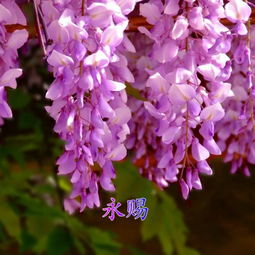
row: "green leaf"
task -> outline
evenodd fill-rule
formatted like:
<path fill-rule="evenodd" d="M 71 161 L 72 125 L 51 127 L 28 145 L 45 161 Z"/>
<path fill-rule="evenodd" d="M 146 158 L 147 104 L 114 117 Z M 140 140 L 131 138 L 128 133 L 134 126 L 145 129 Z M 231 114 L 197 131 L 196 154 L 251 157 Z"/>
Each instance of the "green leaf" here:
<path fill-rule="evenodd" d="M 21 242 L 21 231 L 19 217 L 14 212 L 11 208 L 7 201 L 3 200 L 5 199 L 0 199 L 0 217 L 1 221 L 5 228 L 8 234 L 16 240 L 16 241 Z"/>
<path fill-rule="evenodd" d="M 124 201 L 132 197 L 133 198 L 145 197 L 147 200 L 146 205 L 149 209 L 148 216 L 142 223 L 141 232 L 143 240 L 147 241 L 155 237 L 158 238 L 163 250 L 164 254 L 169 255 L 173 254 L 174 250 L 179 255 L 198 255 L 196 251 L 191 249 L 186 246 L 186 241 L 187 229 L 183 219 L 182 215 L 175 202 L 167 193 L 156 188 L 153 183 L 144 178 L 142 178 L 135 166 L 129 161 L 116 163 L 117 173 L 117 178 L 115 182 L 116 186 L 117 200 Z"/>
<path fill-rule="evenodd" d="M 0 244 L 1 244 L 6 241 L 8 237 L 6 235 L 5 228 L 2 222 L 0 220 Z"/>
<path fill-rule="evenodd" d="M 118 201 L 124 201 L 130 198 L 133 198 L 146 197 L 150 196 L 153 191 L 153 185 L 151 182 L 144 178 L 142 178 L 138 172 L 137 168 L 130 162 L 132 161 L 126 160 L 128 161 L 114 164 L 116 165 L 117 173 L 117 177 L 115 181 L 116 187 L 116 195 Z"/>
<path fill-rule="evenodd" d="M 62 255 L 66 254 L 72 249 L 73 245 L 73 239 L 69 232 L 67 228 L 60 226 L 56 226 L 50 234 L 48 238 L 47 249 L 47 254 L 50 255 Z"/>
<path fill-rule="evenodd" d="M 143 240 L 146 241 L 147 241 L 155 236 L 157 236 L 159 226 L 157 225 L 161 222 L 158 221 L 160 217 L 160 212 L 158 206 L 157 208 L 158 204 L 156 197 L 150 197 L 147 201 L 146 205 L 149 209 L 147 218 L 145 220 L 142 224 L 141 231 Z"/>
<path fill-rule="evenodd" d="M 162 191 L 157 193 L 157 196 L 151 196 L 148 204 L 149 210 L 148 216 L 142 224 L 141 232 L 144 240 L 148 240 L 154 237 L 157 237 L 161 244 L 163 250 L 166 255 L 172 255 L 174 250 L 180 255 L 188 255 L 187 251 L 188 252 L 196 252 L 192 254 L 198 254 L 196 251 L 191 249 L 186 246 L 186 241 L 187 229 L 185 224 L 181 213 L 173 199 L 165 192 Z"/>
<path fill-rule="evenodd" d="M 114 240 L 110 232 L 103 231 L 97 228 L 90 228 L 87 230 L 91 241 L 90 245 L 92 249 L 95 253 L 97 255 L 118 255 L 120 251 L 121 245 L 121 244 Z"/>
<path fill-rule="evenodd" d="M 83 243 L 78 239 L 75 239 L 74 237 L 74 245 L 78 252 L 83 255 L 84 254 L 86 254 L 86 250 Z"/>
<path fill-rule="evenodd" d="M 16 197 L 17 203 L 18 203 L 26 208 L 25 212 L 25 215 L 30 217 L 31 215 L 36 216 L 36 215 L 42 217 L 57 219 L 60 221 L 60 220 L 64 221 L 65 217 L 66 214 L 57 207 L 52 207 L 48 206 L 42 202 L 42 201 L 37 198 L 33 198 L 28 195 L 29 194 L 22 193 L 21 194 L 17 194 L 17 199 Z"/>
<path fill-rule="evenodd" d="M 70 230 L 74 236 L 78 239 L 78 238 L 82 240 L 87 241 L 88 239 L 88 235 L 86 226 L 80 221 L 72 216 L 68 215 L 66 215 L 65 221 L 67 224 Z"/>
<path fill-rule="evenodd" d="M 36 254 L 45 254 L 45 251 L 47 247 L 48 237 L 49 236 L 41 236 L 43 237 L 39 237 L 41 238 L 37 240 L 37 244 L 35 245 L 34 249 L 33 249 Z"/>
<path fill-rule="evenodd" d="M 59 179 L 59 187 L 66 192 L 69 193 L 71 192 L 72 187 L 70 183 L 70 181 L 68 181 L 66 177 L 59 176 L 61 177 L 57 178 Z"/>
<path fill-rule="evenodd" d="M 21 235 L 21 240 L 22 242 L 20 247 L 20 251 L 23 252 L 28 251 L 34 247 L 36 243 L 36 238 L 32 235 L 25 229 L 23 229 Z"/>
<path fill-rule="evenodd" d="M 158 238 L 161 244 L 164 253 L 168 255 L 173 253 L 174 248 L 174 244 L 172 241 L 172 234 L 171 230 L 168 225 L 169 219 L 172 215 L 172 211 L 167 210 L 170 208 L 166 208 L 165 202 L 160 201 L 159 197 L 157 196 L 152 197 L 152 195 L 148 201 L 147 206 L 149 208 L 149 212 L 147 217 L 146 219 L 142 224 L 141 232 L 142 234 L 143 240 L 147 241 L 148 240 L 154 237 Z M 164 213 L 165 209 L 168 213 L 168 215 L 166 218 Z"/>
<path fill-rule="evenodd" d="M 139 100 L 143 101 L 147 101 L 148 100 L 141 95 L 139 90 L 135 88 L 129 83 L 125 83 L 126 87 L 126 91 L 128 95 L 133 97 Z"/>
<path fill-rule="evenodd" d="M 18 88 L 14 90 L 9 90 L 8 93 L 8 101 L 10 104 L 12 109 L 17 110 L 19 110 L 25 108 L 29 103 L 31 99 L 31 98 L 28 94 L 21 90 L 21 89 Z"/>
<path fill-rule="evenodd" d="M 131 246 L 129 246 L 128 249 L 132 254 L 133 255 L 146 255 L 146 253 L 135 247 Z"/>
<path fill-rule="evenodd" d="M 31 112 L 27 111 L 23 111 L 25 112 L 21 112 L 18 116 L 18 127 L 21 129 L 33 129 L 37 128 L 40 124 L 40 120 L 36 115 Z"/>
<path fill-rule="evenodd" d="M 181 255 L 199 255 L 200 253 L 196 250 L 188 247 L 184 247 L 179 253 Z"/>
<path fill-rule="evenodd" d="M 161 244 L 164 254 L 168 255 L 172 254 L 174 250 L 173 243 L 171 242 L 168 234 L 167 231 L 163 230 L 162 230 L 160 231 L 159 231 L 157 235 L 158 235 L 158 238 Z"/>
<path fill-rule="evenodd" d="M 44 217 L 36 215 L 30 215 L 26 218 L 27 220 L 27 227 L 30 233 L 38 239 L 40 239 L 44 237 L 44 236 L 47 237 L 54 227 L 54 219 L 48 217 Z"/>

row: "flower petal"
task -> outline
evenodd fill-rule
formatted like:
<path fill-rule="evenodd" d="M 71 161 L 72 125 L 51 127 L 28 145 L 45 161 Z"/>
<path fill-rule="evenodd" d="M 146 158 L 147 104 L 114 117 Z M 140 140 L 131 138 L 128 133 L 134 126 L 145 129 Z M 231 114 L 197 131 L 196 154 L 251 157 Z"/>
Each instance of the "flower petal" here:
<path fill-rule="evenodd" d="M 240 0 L 230 0 L 225 6 L 225 13 L 227 18 L 233 22 L 241 21 L 243 22 L 247 22 L 251 14 L 251 9 L 248 4 L 244 1 Z"/>
<path fill-rule="evenodd" d="M 110 25 L 110 21 L 111 23 L 113 11 L 107 8 L 107 5 L 102 3 L 93 3 L 87 8 L 90 18 L 91 19 L 89 19 L 92 25 L 96 27 L 104 28 Z"/>
<path fill-rule="evenodd" d="M 189 24 L 188 23 L 187 19 L 185 17 L 179 16 L 175 23 L 171 33 L 172 39 L 176 40 L 177 39 L 181 37 L 183 36 L 181 35 L 184 35 L 187 30 Z"/>
<path fill-rule="evenodd" d="M 149 102 L 144 102 L 144 106 L 145 108 L 150 114 L 151 115 L 155 118 L 157 119 L 161 119 L 166 115 L 162 113 L 161 113 Z"/>
<path fill-rule="evenodd" d="M 208 158 L 209 158 L 210 155 L 207 149 L 199 143 L 197 139 L 195 139 L 192 144 L 192 155 L 195 160 L 200 161 L 204 160 Z"/>
<path fill-rule="evenodd" d="M 65 153 L 67 154 L 64 160 L 59 164 L 58 173 L 60 175 L 65 175 L 71 173 L 75 170 L 76 166 L 75 158 L 74 157 L 74 153 Z"/>
<path fill-rule="evenodd" d="M 195 97 L 196 95 L 195 89 L 192 86 L 184 84 L 182 85 L 174 84 L 170 87 L 169 92 L 169 98 L 173 105 L 187 102 Z"/>
<path fill-rule="evenodd" d="M 219 147 L 215 141 L 215 140 L 211 138 L 212 139 L 208 139 L 204 140 L 204 143 L 203 144 L 205 147 L 211 154 L 216 155 L 221 155 L 221 151 Z"/>
<path fill-rule="evenodd" d="M 16 50 L 22 47 L 28 39 L 28 34 L 27 30 L 23 29 L 21 30 L 15 30 L 11 35 L 6 45 L 10 48 Z"/>
<path fill-rule="evenodd" d="M 49 57 L 48 56 L 47 62 L 51 65 L 55 67 L 64 66 L 69 65 L 74 63 L 73 59 L 70 57 L 59 52 L 55 50 L 54 49 Z"/>
<path fill-rule="evenodd" d="M 105 83 L 106 87 L 111 91 L 120 91 L 126 88 L 126 85 L 123 83 L 111 80 L 106 80 Z"/>
<path fill-rule="evenodd" d="M 161 63 L 165 63 L 170 61 L 177 56 L 179 48 L 175 42 L 174 41 L 170 41 L 162 45 L 157 49 L 155 49 L 154 54 L 153 53 L 155 59 L 159 62 Z"/>
<path fill-rule="evenodd" d="M 16 78 L 20 77 L 22 74 L 22 69 L 16 68 L 15 68 L 7 70 L 1 77 L 0 80 L 0 86 L 8 86 L 14 89 L 15 89 L 17 85 L 16 80 Z"/>
<path fill-rule="evenodd" d="M 202 74 L 206 80 L 210 81 L 214 81 L 218 75 L 219 75 L 221 71 L 220 70 L 217 66 L 214 65 L 209 63 L 210 64 L 205 64 L 198 66 L 197 71 L 198 69 L 198 72 Z"/>
<path fill-rule="evenodd" d="M 146 83 L 146 87 L 150 87 L 152 90 L 153 91 L 157 93 L 166 93 L 169 87 L 169 85 L 167 81 L 166 81 L 158 72 L 150 76 Z"/>
<path fill-rule="evenodd" d="M 113 123 L 118 125 L 122 125 L 127 123 L 131 118 L 131 110 L 126 106 L 122 106 L 124 107 L 120 107 L 116 109 L 115 110 L 116 117 L 113 119 Z"/>
<path fill-rule="evenodd" d="M 213 173 L 213 172 L 211 168 L 208 164 L 207 161 L 201 161 L 197 162 L 197 167 L 200 173 L 202 173 L 208 175 L 212 175 Z"/>
<path fill-rule="evenodd" d="M 220 103 L 216 103 L 216 104 L 211 105 L 204 108 L 201 112 L 200 116 L 202 120 L 213 121 L 213 122 L 221 120 L 224 117 L 225 113 L 225 112 Z"/>
<path fill-rule="evenodd" d="M 173 142 L 175 140 L 176 136 L 180 130 L 182 128 L 180 127 L 172 126 L 174 127 L 169 127 L 166 131 L 162 136 L 162 142 L 165 144 L 169 144 Z"/>
<path fill-rule="evenodd" d="M 107 45 L 111 47 L 116 47 L 122 42 L 123 38 L 123 28 L 124 27 L 116 25 L 118 26 L 110 26 L 106 29 L 104 31 L 102 35 L 101 42 L 103 45 Z"/>
<path fill-rule="evenodd" d="M 11 13 L 6 7 L 1 4 L 0 5 L 0 23 L 4 22 L 10 19 L 11 17 Z"/>
<path fill-rule="evenodd" d="M 109 65 L 109 59 L 106 55 L 102 50 L 98 50 L 97 52 L 90 55 L 85 59 L 85 64 L 90 66 L 103 68 Z"/>
<path fill-rule="evenodd" d="M 182 179 L 180 181 L 180 185 L 182 193 L 183 198 L 186 200 L 187 200 L 189 193 L 189 188 L 186 182 Z"/>
<path fill-rule="evenodd" d="M 125 158 L 127 154 L 127 152 L 126 147 L 122 144 L 119 145 L 112 150 L 111 152 L 106 155 L 107 158 L 112 160 L 113 161 L 119 161 Z"/>
<path fill-rule="evenodd" d="M 159 20 L 160 16 L 161 16 L 160 11 L 157 5 L 152 3 L 143 3 L 145 4 L 140 4 L 140 15 L 146 17 L 148 23 L 153 24 L 154 24 Z"/>
<path fill-rule="evenodd" d="M 177 15 L 177 12 L 178 14 L 180 8 L 179 5 L 179 0 L 168 0 L 168 2 L 165 7 L 164 12 L 165 14 L 173 16 Z"/>

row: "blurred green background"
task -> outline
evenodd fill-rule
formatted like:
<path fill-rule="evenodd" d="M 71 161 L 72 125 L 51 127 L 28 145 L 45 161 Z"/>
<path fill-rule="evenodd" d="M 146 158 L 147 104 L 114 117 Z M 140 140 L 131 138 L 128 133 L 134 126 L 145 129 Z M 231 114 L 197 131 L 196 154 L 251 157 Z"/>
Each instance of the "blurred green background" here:
<path fill-rule="evenodd" d="M 148 254 L 177 255 L 255 255 L 255 181 L 253 177 L 247 178 L 238 174 L 233 176 L 229 174 L 229 166 L 224 164 L 219 160 L 211 162 L 215 172 L 214 176 L 202 178 L 204 189 L 200 192 L 193 191 L 188 201 L 183 201 L 177 186 L 173 185 L 165 191 L 160 191 L 150 182 L 142 178 L 129 160 L 116 164 L 117 174 L 115 194 L 100 191 L 101 199 L 101 207 L 93 210 L 87 209 L 81 214 L 69 215 L 62 210 L 62 200 L 70 190 L 70 185 L 67 179 L 56 175 L 57 171 L 55 161 L 62 152 L 63 145 L 53 131 L 53 122 L 43 108 L 51 102 L 46 101 L 44 97 L 46 90 L 52 79 L 47 70 L 42 60 L 41 53 L 36 41 L 31 41 L 29 45 L 22 49 L 21 65 L 24 70 L 24 74 L 18 82 L 18 88 L 14 90 L 8 90 L 8 98 L 15 117 L 11 120 L 7 120 L 1 128 L 0 137 L 0 255 L 14 254 L 77 255 L 81 254 L 112 255 L 144 255 Z M 149 209 L 149 214 L 144 222 L 130 218 L 117 218 L 112 222 L 107 218 L 102 218 L 103 213 L 102 209 L 110 201 L 110 197 L 114 197 L 118 202 L 122 202 L 121 212 L 125 212 L 126 200 L 141 197 L 146 197 L 147 201 L 146 205 Z"/>

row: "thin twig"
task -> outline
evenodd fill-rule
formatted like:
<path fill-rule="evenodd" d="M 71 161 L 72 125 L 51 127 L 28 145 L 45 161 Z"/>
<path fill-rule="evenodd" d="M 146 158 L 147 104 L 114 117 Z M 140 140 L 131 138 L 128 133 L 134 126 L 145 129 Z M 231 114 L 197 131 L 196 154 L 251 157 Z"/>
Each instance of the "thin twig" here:
<path fill-rule="evenodd" d="M 86 15 L 85 14 L 85 10 L 86 0 L 82 0 L 82 16 Z"/>
<path fill-rule="evenodd" d="M 147 28 L 147 29 L 151 29 L 153 26 L 147 22 L 145 18 L 140 16 L 136 16 L 134 17 L 130 17 L 129 20 L 129 24 L 126 30 L 126 32 L 137 32 L 139 26 L 143 26 Z M 8 32 L 12 32 L 15 30 L 26 29 L 28 30 L 30 34 L 30 38 L 35 38 L 36 36 L 33 31 L 32 27 L 30 25 L 29 27 L 20 25 L 21 24 L 15 24 L 11 25 L 5 25 L 6 28 Z M 253 8 L 253 12 L 250 18 L 250 24 L 253 25 L 255 24 L 255 8 Z M 221 19 L 221 23 L 226 26 L 228 26 L 235 25 L 226 19 Z M 84 13 L 85 16 L 85 0 L 83 0 L 84 2 L 84 10 L 82 7 L 82 14 Z"/>
<path fill-rule="evenodd" d="M 38 10 L 38 12 L 41 25 L 42 25 L 45 38 L 46 44 L 48 43 L 49 39 L 49 38 L 46 25 L 43 17 L 43 13 L 41 8 L 39 5 Z"/>
<path fill-rule="evenodd" d="M 40 20 L 38 12 L 38 8 L 36 2 L 36 0 L 33 0 L 34 9 L 35 11 L 36 25 L 38 32 L 39 40 L 43 50 L 44 55 L 47 56 L 46 48 L 45 47 L 45 43 L 43 37 L 42 31 L 40 25 L 41 27 Z"/>

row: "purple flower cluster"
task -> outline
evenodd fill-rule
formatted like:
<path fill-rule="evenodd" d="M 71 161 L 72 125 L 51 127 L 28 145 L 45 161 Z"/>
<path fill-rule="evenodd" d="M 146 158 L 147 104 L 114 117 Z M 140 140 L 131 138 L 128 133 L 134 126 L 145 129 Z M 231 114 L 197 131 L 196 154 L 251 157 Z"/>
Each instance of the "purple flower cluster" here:
<path fill-rule="evenodd" d="M 26 19 L 18 6 L 14 0 L 0 0 L 0 125 L 2 125 L 4 121 L 3 118 L 12 118 L 12 112 L 7 102 L 7 98 L 6 87 L 10 87 L 14 89 L 17 87 L 16 79 L 22 75 L 22 69 L 18 68 L 17 58 L 18 54 L 17 50 L 22 47 L 28 38 L 28 32 L 24 29 L 20 30 L 16 30 L 12 32 L 7 32 L 5 26 L 10 25 L 17 24 L 26 25 Z"/>
<path fill-rule="evenodd" d="M 126 157 L 128 149 L 133 150 L 135 163 L 139 166 L 141 175 L 156 183 L 161 188 L 165 188 L 171 183 L 178 182 L 184 199 L 188 198 L 189 192 L 193 189 L 202 190 L 200 174 L 211 175 L 213 171 L 207 162 L 211 155 L 220 155 L 224 152 L 226 162 L 232 162 L 231 173 L 241 170 L 245 175 L 250 176 L 250 166 L 255 163 L 255 82 L 254 78 L 255 60 L 251 53 L 255 51 L 255 33 L 250 22 L 251 9 L 245 0 L 230 0 L 226 3 L 222 0 L 150 0 L 136 5 L 139 0 L 33 0 L 41 40 L 50 70 L 54 76 L 54 80 L 47 90 L 46 97 L 53 103 L 45 109 L 55 121 L 54 130 L 65 143 L 65 150 L 57 162 L 59 175 L 67 175 L 72 183 L 72 191 L 64 201 L 65 209 L 71 213 L 77 210 L 83 211 L 87 207 L 92 208 L 100 205 L 99 194 L 99 186 L 108 191 L 114 191 L 112 180 L 116 176 L 112 161 L 120 161 Z M 17 51 L 28 40 L 28 32 L 24 29 L 7 32 L 6 25 L 26 25 L 26 19 L 14 0 L 0 0 L 0 125 L 4 118 L 9 118 L 13 115 L 7 103 L 5 87 L 16 88 L 16 79 L 23 74 L 17 63 Z M 152 27 L 150 30 L 142 26 L 138 28 L 139 32 L 127 34 L 128 15 L 134 10 L 135 6 L 139 7 L 140 13 Z M 228 20 L 232 25 L 228 26 L 221 23 L 222 19 Z"/>
<path fill-rule="evenodd" d="M 245 176 L 250 176 L 250 166 L 255 164 L 255 115 L 255 82 L 253 74 L 254 72 L 254 59 L 252 59 L 251 54 L 255 49 L 251 43 L 255 38 L 255 33 L 252 31 L 250 22 L 247 27 L 243 24 L 248 21 L 251 11 L 250 7 L 244 2 L 235 0 L 236 1 L 230 1 L 226 6 L 227 18 L 237 24 L 233 27 L 232 32 L 233 40 L 231 50 L 231 54 L 233 66 L 233 70 L 229 81 L 233 86 L 233 97 L 229 98 L 224 104 L 226 111 L 225 116 L 221 122 L 217 124 L 216 129 L 218 139 L 218 143 L 221 149 L 226 152 L 225 162 L 231 162 L 231 173 L 236 173 L 239 169 Z M 232 12 L 233 8 L 236 12 Z"/>
<path fill-rule="evenodd" d="M 201 0 L 197 1 L 189 1 L 169 0 L 164 4 L 159 0 L 153 0 L 140 5 L 140 12 L 153 27 L 150 31 L 144 27 L 139 28 L 140 32 L 150 38 L 153 44 L 148 52 L 137 61 L 135 69 L 145 70 L 148 76 L 143 82 L 136 81 L 135 85 L 147 99 L 143 104 L 139 103 L 135 104 L 131 101 L 131 105 L 134 116 L 131 122 L 131 136 L 128 144 L 130 148 L 134 148 L 136 153 L 135 158 L 140 164 L 140 172 L 151 180 L 156 182 L 158 186 L 164 188 L 170 183 L 178 181 L 180 185 L 183 196 L 185 200 L 192 189 L 202 189 L 199 174 L 211 175 L 212 171 L 206 160 L 212 155 L 219 155 L 223 152 L 215 140 L 215 124 L 222 120 L 225 114 L 222 104 L 228 98 L 234 95 L 231 85 L 228 81 L 232 72 L 232 63 L 228 54 L 232 43 L 233 33 L 240 35 L 247 33 L 245 23 L 248 19 L 251 12 L 250 7 L 241 0 L 231 1 L 225 5 L 222 0 L 212 1 Z M 236 25 L 231 30 L 219 21 L 223 18 L 227 18 Z M 141 117 L 146 121 L 141 123 Z"/>
<path fill-rule="evenodd" d="M 72 194 L 64 201 L 65 209 L 71 213 L 78 209 L 82 211 L 87 207 L 99 206 L 98 183 L 107 191 L 113 191 L 114 187 L 112 183 L 115 173 L 112 162 L 122 160 L 127 155 L 127 150 L 124 144 L 126 137 L 130 132 L 127 124 L 131 117 L 131 112 L 127 105 L 127 96 L 124 81 L 134 82 L 134 78 L 127 67 L 127 60 L 116 48 L 122 43 L 126 49 L 132 49 L 131 44 L 124 32 L 128 24 L 127 14 L 133 10 L 136 2 L 127 0 L 83 1 L 72 0 L 60 1 L 53 1 L 43 0 L 40 5 L 46 26 L 48 38 L 51 42 L 47 49 L 48 56 L 47 60 L 54 75 L 55 79 L 47 91 L 46 97 L 52 100 L 53 104 L 46 108 L 51 117 L 55 119 L 56 123 L 54 129 L 65 142 L 65 152 L 58 160 L 58 174 L 70 176 L 73 187 Z"/>

